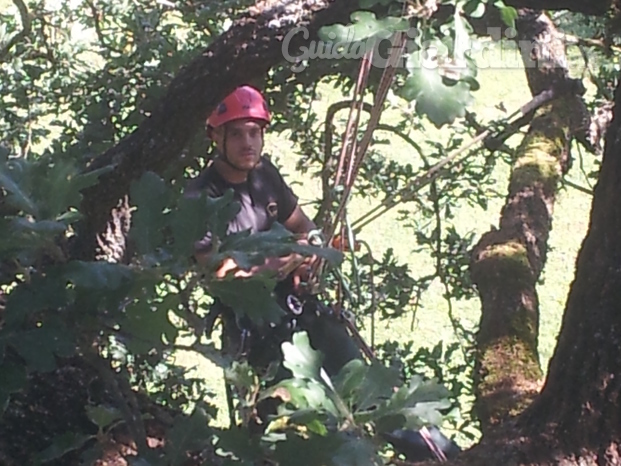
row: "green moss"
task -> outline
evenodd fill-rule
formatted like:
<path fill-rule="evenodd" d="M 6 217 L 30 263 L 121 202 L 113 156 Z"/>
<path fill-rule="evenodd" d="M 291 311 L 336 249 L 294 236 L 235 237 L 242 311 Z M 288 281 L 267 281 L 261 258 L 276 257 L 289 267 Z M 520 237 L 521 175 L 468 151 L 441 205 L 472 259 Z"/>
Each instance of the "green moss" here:
<path fill-rule="evenodd" d="M 484 255 L 485 258 L 500 258 L 518 263 L 519 264 L 528 266 L 528 261 L 526 247 L 518 241 L 511 241 L 504 243 L 491 245 L 485 250 Z"/>
<path fill-rule="evenodd" d="M 534 134 L 525 143 L 523 155 L 519 157 L 515 164 L 512 176 L 512 184 L 517 187 L 528 186 L 532 186 L 538 183 L 542 184 L 549 189 L 554 190 L 562 175 L 561 170 L 560 162 L 558 158 L 564 146 L 560 137 L 556 139 L 550 139 L 541 134 Z"/>
<path fill-rule="evenodd" d="M 510 241 L 500 244 L 494 244 L 487 247 L 483 252 L 481 256 L 481 261 L 485 262 L 504 274 L 510 274 L 504 276 L 510 276 L 515 279 L 527 279 L 532 277 L 532 271 L 529 260 L 526 247 L 521 243 L 517 241 Z"/>
<path fill-rule="evenodd" d="M 511 327 L 516 338 L 526 344 L 534 355 L 538 364 L 537 341 L 538 337 L 537 310 L 524 308 L 519 311 L 514 313 L 511 319 Z"/>
<path fill-rule="evenodd" d="M 484 374 L 477 385 L 479 412 L 484 413 L 487 419 L 481 421 L 492 423 L 518 414 L 526 408 L 531 401 L 532 393 L 531 387 L 536 386 L 542 376 L 537 354 L 531 349 L 530 345 L 516 336 L 507 336 L 496 340 L 484 349 L 481 356 L 481 374 Z"/>
<path fill-rule="evenodd" d="M 542 375 L 538 360 L 537 354 L 531 349 L 530 345 L 517 336 L 513 335 L 497 339 L 493 344 L 487 346 L 482 356 L 481 362 L 487 374 L 483 385 L 494 386 L 508 377 L 524 379 L 535 381 L 539 379 Z"/>
<path fill-rule="evenodd" d="M 531 185 L 537 182 L 541 182 L 547 185 L 556 184 L 561 176 L 559 164 L 554 158 L 544 153 L 539 153 L 535 156 L 531 153 L 529 157 L 525 157 L 519 160 L 514 169 L 513 176 L 515 184 L 524 185 Z"/>
<path fill-rule="evenodd" d="M 570 99 L 558 99 L 553 103 L 546 105 L 540 109 L 528 133 L 524 138 L 517 151 L 517 158 L 512 176 L 511 184 L 518 188 L 525 186 L 531 186 L 542 183 L 545 189 L 554 191 L 562 174 L 561 160 L 566 150 L 572 124 L 571 119 L 575 117 L 576 110 L 574 106 L 575 102 Z"/>

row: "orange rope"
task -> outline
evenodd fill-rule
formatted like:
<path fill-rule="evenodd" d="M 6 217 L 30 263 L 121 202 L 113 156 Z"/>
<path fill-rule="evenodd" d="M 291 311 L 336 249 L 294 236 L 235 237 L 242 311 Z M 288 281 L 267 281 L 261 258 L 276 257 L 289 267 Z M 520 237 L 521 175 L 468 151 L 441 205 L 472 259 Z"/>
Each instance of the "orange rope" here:
<path fill-rule="evenodd" d="M 345 132 L 343 138 L 340 157 L 335 180 L 334 187 L 339 186 L 342 173 L 345 163 L 346 155 L 350 155 L 354 152 L 357 139 L 355 136 L 359 123 L 363 100 L 363 90 L 367 83 L 373 51 L 373 48 L 365 53 L 359 71 L 358 77 L 354 91 L 354 99 L 352 99 L 352 103 Z M 330 154 L 325 155 L 330 157 Z"/>

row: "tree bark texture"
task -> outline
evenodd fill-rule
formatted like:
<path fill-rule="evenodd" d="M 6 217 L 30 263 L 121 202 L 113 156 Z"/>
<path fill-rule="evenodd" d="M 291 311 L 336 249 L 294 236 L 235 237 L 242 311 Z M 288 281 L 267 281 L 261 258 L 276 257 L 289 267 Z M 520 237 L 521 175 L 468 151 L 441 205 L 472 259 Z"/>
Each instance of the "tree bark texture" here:
<path fill-rule="evenodd" d="M 341 21 L 348 21 L 350 13 L 357 8 L 357 3 L 339 0 L 309 0 L 287 1 L 266 0 L 256 4 L 249 12 L 211 45 L 202 55 L 180 71 L 169 87 L 167 93 L 137 130 L 117 145 L 95 159 L 88 168 L 93 169 L 113 164 L 114 169 L 101 177 L 99 184 L 85 190 L 81 210 L 86 217 L 80 227 L 77 247 L 78 255 L 84 259 L 92 259 L 96 253 L 97 235 L 102 233 L 110 219 L 110 213 L 122 197 L 128 193 L 130 184 L 148 170 L 161 174 L 168 169 L 185 164 L 180 155 L 184 147 L 193 135 L 203 127 L 207 116 L 223 98 L 235 88 L 264 75 L 274 66 L 284 61 L 283 40 L 288 32 L 297 26 L 306 26 L 310 34 L 306 40 L 301 33 L 295 34 L 289 45 L 289 51 L 293 56 L 300 45 L 313 39 L 321 26 Z"/>
<path fill-rule="evenodd" d="M 527 432 L 547 432 L 559 441 L 565 454 L 583 458 L 584 464 L 603 465 L 621 465 L 621 304 L 621 192 L 621 121 L 618 110 L 621 104 L 621 90 L 616 88 L 614 116 L 607 134 L 603 162 L 598 183 L 595 188 L 589 230 L 578 257 L 576 278 L 570 291 L 557 347 L 550 363 L 548 378 L 541 394 L 520 419 L 521 424 Z"/>
<path fill-rule="evenodd" d="M 506 202 L 501 213 L 499 228 L 485 234 L 472 251 L 471 276 L 478 289 L 482 306 L 482 314 L 477 338 L 478 354 L 475 370 L 476 401 L 475 406 L 483 432 L 524 409 L 538 391 L 539 382 L 542 376 L 538 354 L 539 306 L 536 284 L 546 262 L 547 244 L 552 224 L 553 210 L 558 183 L 569 167 L 569 149 L 573 135 L 580 125 L 576 109 L 582 101 L 577 95 L 566 94 L 540 108 L 535 114 L 525 138 L 517 149 Z M 524 50 L 527 77 L 533 96 L 546 89 L 559 87 L 568 80 L 564 49 L 548 39 L 556 34 L 556 29 L 548 17 L 539 13 L 521 11 L 517 25 L 520 37 L 536 45 L 530 50 Z M 537 66 L 529 67 L 534 62 Z"/>

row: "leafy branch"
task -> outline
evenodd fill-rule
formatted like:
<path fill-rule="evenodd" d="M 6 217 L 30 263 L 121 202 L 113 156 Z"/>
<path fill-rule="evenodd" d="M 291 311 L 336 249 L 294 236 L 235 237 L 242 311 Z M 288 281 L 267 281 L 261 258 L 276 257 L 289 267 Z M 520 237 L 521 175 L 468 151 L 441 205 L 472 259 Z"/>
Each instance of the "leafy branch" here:
<path fill-rule="evenodd" d="M 115 47 L 106 41 L 104 33 L 102 29 L 101 24 L 100 18 L 102 15 L 92 0 L 86 0 L 85 4 L 86 3 L 90 9 L 92 16 L 97 37 L 100 44 L 103 48 L 111 52 L 122 54 L 121 50 Z"/>
<path fill-rule="evenodd" d="M 32 19 L 29 11 L 23 0 L 13 0 L 13 2 L 19 11 L 22 24 L 22 30 L 15 34 L 0 51 L 0 62 L 4 62 L 7 58 L 12 48 L 31 33 L 32 27 Z"/>

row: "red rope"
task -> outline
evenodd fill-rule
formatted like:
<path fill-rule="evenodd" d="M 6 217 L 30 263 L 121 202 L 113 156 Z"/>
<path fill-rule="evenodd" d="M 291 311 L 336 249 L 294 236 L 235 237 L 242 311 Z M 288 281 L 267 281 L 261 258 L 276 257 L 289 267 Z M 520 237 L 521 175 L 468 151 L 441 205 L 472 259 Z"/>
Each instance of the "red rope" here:
<path fill-rule="evenodd" d="M 439 449 L 439 448 L 432 439 L 430 434 L 427 428 L 423 426 L 420 430 L 421 435 L 424 441 L 440 462 L 446 462 L 447 460 L 446 456 L 443 451 Z"/>
<path fill-rule="evenodd" d="M 370 119 L 360 145 L 355 155 L 350 152 L 350 164 L 342 198 L 332 223 L 326 235 L 326 240 L 329 245 L 332 241 L 333 237 L 339 223 L 341 223 L 355 180 L 373 135 L 374 130 L 379 122 L 383 108 L 383 104 L 390 88 L 396 72 L 396 63 L 403 51 L 406 42 L 405 36 L 402 32 L 398 32 L 393 38 L 393 45 L 389 59 L 389 65 L 384 70 L 372 109 Z M 398 47 L 394 46 L 398 43 Z"/>

